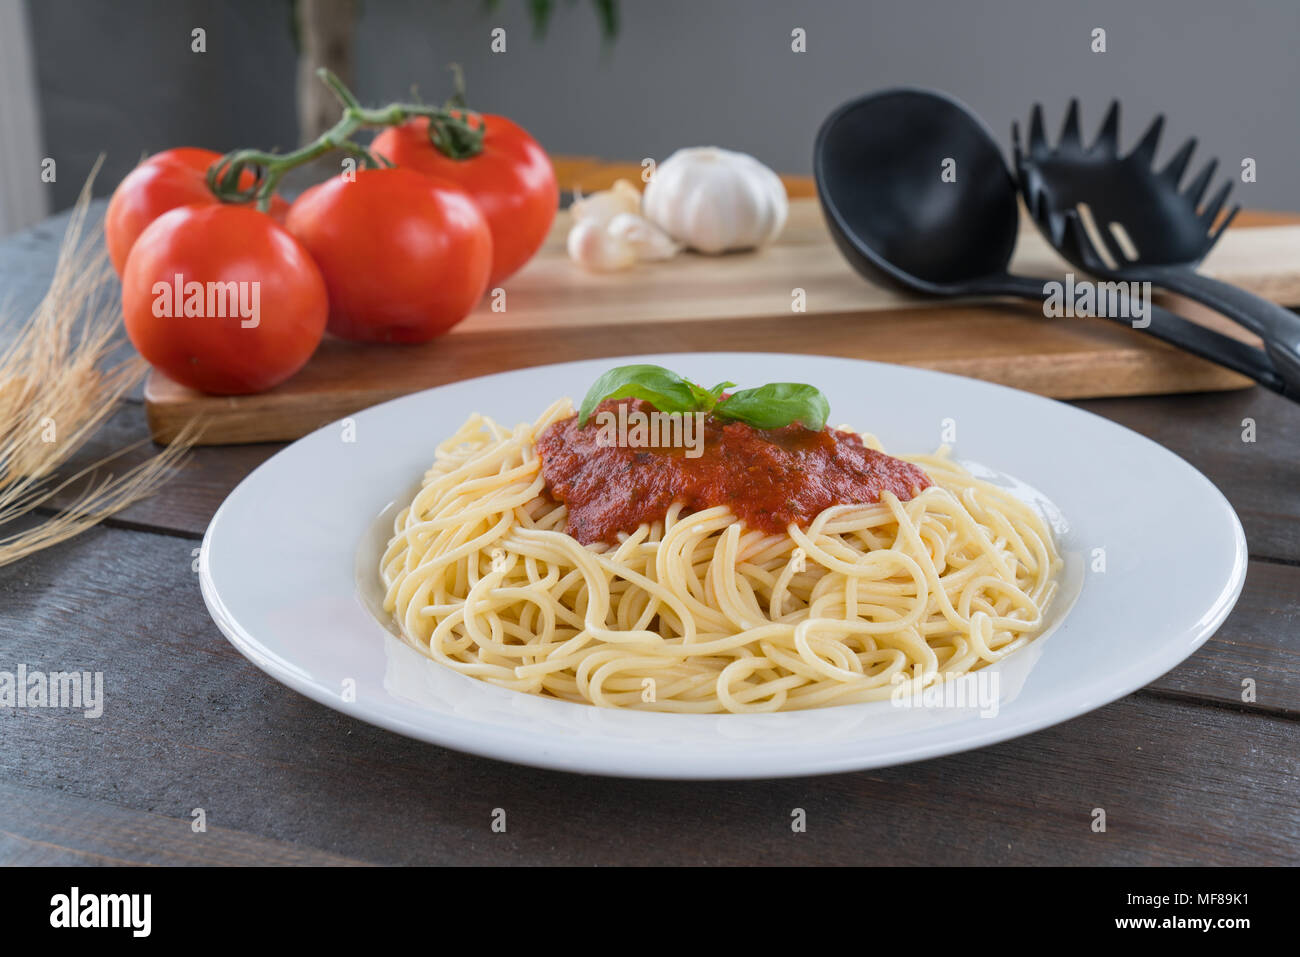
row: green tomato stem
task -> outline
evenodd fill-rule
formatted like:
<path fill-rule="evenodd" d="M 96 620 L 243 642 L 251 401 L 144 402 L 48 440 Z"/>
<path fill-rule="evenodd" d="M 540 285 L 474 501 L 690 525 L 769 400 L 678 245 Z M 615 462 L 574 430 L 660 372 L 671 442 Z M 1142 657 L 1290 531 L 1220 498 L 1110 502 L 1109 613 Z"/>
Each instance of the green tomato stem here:
<path fill-rule="evenodd" d="M 467 159 L 481 152 L 485 127 L 481 120 L 477 127 L 471 124 L 467 111 L 400 102 L 373 109 L 364 108 L 339 77 L 322 67 L 316 74 L 336 95 L 344 109 L 339 122 L 316 139 L 294 151 L 281 154 L 248 149 L 234 151 L 223 156 L 210 167 L 206 175 L 209 188 L 222 202 L 241 203 L 256 201 L 257 209 L 267 212 L 279 183 L 288 172 L 331 152 L 342 151 L 359 158 L 367 169 L 379 169 L 391 164 L 383 163 L 365 147 L 351 139 L 361 129 L 398 126 L 415 117 L 428 117 L 430 143 L 453 159 Z M 244 172 L 250 170 L 255 173 L 253 184 L 241 189 L 239 182 Z"/>

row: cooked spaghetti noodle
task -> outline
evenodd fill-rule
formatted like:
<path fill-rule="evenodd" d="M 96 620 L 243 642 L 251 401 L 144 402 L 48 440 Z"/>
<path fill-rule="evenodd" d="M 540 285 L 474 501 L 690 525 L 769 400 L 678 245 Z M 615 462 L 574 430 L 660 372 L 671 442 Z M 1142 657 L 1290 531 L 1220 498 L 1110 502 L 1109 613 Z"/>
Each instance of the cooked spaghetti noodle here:
<path fill-rule="evenodd" d="M 399 513 L 379 570 L 387 589 L 385 604 L 408 642 L 447 667 L 506 688 L 596 705 L 673 712 L 766 712 L 879 700 L 983 667 L 1026 645 L 1040 631 L 1061 564 L 1049 528 L 1034 510 L 1002 488 L 977 479 L 941 453 L 906 457 L 934 483 L 905 502 L 886 490 L 873 505 L 835 505 L 777 535 L 747 526 L 722 505 L 688 513 L 675 503 L 661 521 L 646 523 L 613 543 L 581 544 L 566 532 L 566 506 L 549 496 L 536 442 L 545 428 L 574 414 L 569 400 L 560 400 L 534 422 L 508 430 L 477 414 L 440 447 L 413 502 Z"/>

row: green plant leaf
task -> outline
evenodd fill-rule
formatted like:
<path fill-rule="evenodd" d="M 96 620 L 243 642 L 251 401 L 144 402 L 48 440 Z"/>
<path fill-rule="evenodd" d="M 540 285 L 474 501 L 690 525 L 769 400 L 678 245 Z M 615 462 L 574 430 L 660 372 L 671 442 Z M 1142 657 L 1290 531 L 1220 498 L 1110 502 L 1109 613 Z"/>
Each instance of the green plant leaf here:
<path fill-rule="evenodd" d="M 593 385 L 582 402 L 579 412 L 579 427 L 585 426 L 592 412 L 604 400 L 622 398 L 640 398 L 650 403 L 660 412 L 690 412 L 703 409 L 699 394 L 705 391 L 665 368 L 649 364 L 635 364 L 613 368 L 602 375 Z"/>
<path fill-rule="evenodd" d="M 797 423 L 808 429 L 819 431 L 824 428 L 829 414 L 829 402 L 821 391 L 810 385 L 799 383 L 771 383 L 756 388 L 739 391 L 718 403 L 713 411 L 716 416 L 746 423 L 759 429 L 771 429 Z"/>
<path fill-rule="evenodd" d="M 593 5 L 600 25 L 603 38 L 607 42 L 612 42 L 618 35 L 620 24 L 619 12 L 617 0 L 593 0 Z"/>
<path fill-rule="evenodd" d="M 533 27 L 535 40 L 540 40 L 545 38 L 554 8 L 553 0 L 528 0 L 529 12 Z"/>

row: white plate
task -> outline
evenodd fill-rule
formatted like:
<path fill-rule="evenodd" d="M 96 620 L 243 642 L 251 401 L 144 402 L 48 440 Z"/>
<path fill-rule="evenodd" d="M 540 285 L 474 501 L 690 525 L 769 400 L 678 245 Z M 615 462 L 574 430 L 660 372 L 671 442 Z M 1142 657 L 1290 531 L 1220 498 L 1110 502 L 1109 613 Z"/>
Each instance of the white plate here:
<path fill-rule="evenodd" d="M 1188 657 L 1220 626 L 1243 588 L 1247 557 L 1243 530 L 1229 503 L 1207 479 L 1166 449 L 1120 426 L 1064 404 L 996 385 L 924 370 L 827 357 L 719 353 L 601 359 L 528 369 L 451 384 L 376 406 L 304 437 L 257 468 L 228 497 L 207 529 L 201 555 L 201 589 L 213 618 L 232 643 L 263 671 L 306 696 L 357 718 L 428 742 L 518 763 L 587 773 L 664 778 L 752 778 L 835 772 L 884 766 L 968 750 L 1050 726 L 1113 701 L 1152 681 Z M 875 433 L 889 452 L 929 452 L 939 445 L 945 425 L 956 428 L 955 457 L 1020 480 L 1019 492 L 1049 513 L 1066 560 L 1063 594 L 1050 611 L 1051 632 L 996 666 L 1000 694 L 996 708 L 904 708 L 888 701 L 787 713 L 752 715 L 685 715 L 615 711 L 504 690 L 437 665 L 395 638 L 371 611 L 379 598 L 376 563 L 388 530 L 380 514 L 408 496 L 433 458 L 434 448 L 476 410 L 504 422 L 532 421 L 556 397 L 579 399 L 602 371 L 625 362 L 655 362 L 700 382 L 806 381 L 820 386 L 831 402 L 832 421 Z"/>

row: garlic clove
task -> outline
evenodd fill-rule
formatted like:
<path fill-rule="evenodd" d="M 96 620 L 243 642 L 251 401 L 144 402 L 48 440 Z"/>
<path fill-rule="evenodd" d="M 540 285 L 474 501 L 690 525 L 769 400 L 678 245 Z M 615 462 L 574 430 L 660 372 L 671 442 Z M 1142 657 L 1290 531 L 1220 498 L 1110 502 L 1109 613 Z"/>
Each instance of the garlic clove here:
<path fill-rule="evenodd" d="M 571 259 L 584 269 L 595 272 L 609 272 L 628 268 L 636 262 L 637 256 L 632 246 L 625 239 L 610 234 L 604 225 L 595 219 L 586 219 L 576 223 L 567 236 L 567 250 Z"/>
<path fill-rule="evenodd" d="M 637 258 L 642 261 L 660 261 L 671 259 L 682 249 L 682 245 L 676 242 L 661 229 L 639 215 L 624 212 L 618 214 L 611 220 L 606 228 L 608 234 L 623 241 L 632 248 Z"/>
<path fill-rule="evenodd" d="M 639 214 L 641 206 L 641 192 L 627 179 L 618 179 L 610 189 L 596 192 L 584 197 L 578 196 L 570 206 L 573 223 L 592 221 L 605 225 L 616 216 L 623 213 Z"/>

